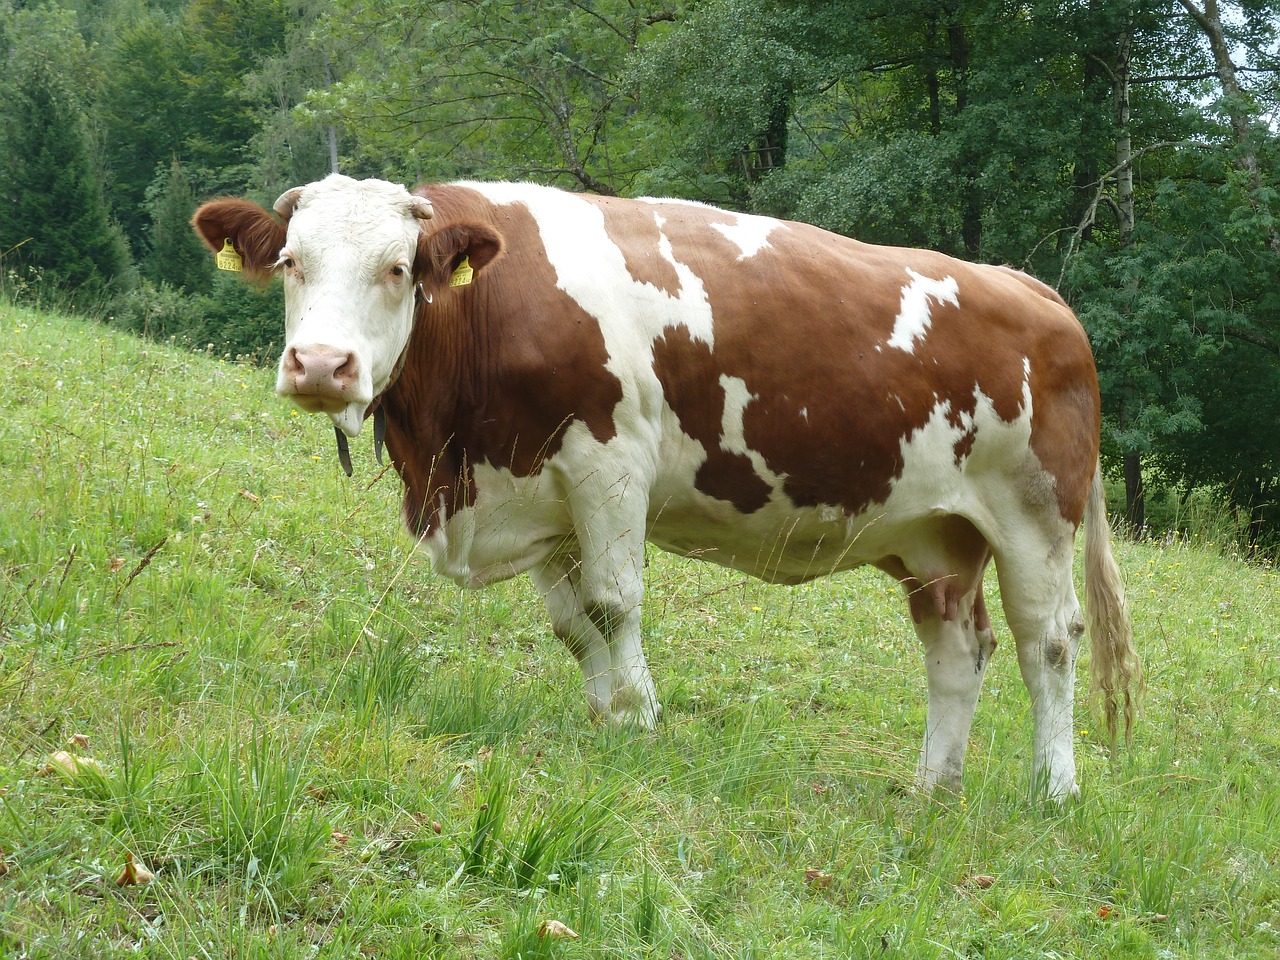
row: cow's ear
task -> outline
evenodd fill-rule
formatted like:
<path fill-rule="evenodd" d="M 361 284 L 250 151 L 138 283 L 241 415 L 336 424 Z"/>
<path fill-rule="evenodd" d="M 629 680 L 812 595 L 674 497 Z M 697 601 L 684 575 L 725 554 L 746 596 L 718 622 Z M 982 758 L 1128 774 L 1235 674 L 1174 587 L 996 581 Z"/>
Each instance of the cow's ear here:
<path fill-rule="evenodd" d="M 457 222 L 428 233 L 429 220 L 419 238 L 415 264 L 416 278 L 426 286 L 433 289 L 447 286 L 465 257 L 472 271 L 478 273 L 500 256 L 503 250 L 503 238 L 490 226 L 477 222 Z"/>
<path fill-rule="evenodd" d="M 246 281 L 262 284 L 270 279 L 286 239 L 286 226 L 257 204 L 238 198 L 220 198 L 203 204 L 190 221 L 203 242 L 216 254 L 223 255 L 229 240 L 236 257 L 220 258 L 220 265 L 227 264 L 226 268 L 234 270 L 238 261 Z"/>

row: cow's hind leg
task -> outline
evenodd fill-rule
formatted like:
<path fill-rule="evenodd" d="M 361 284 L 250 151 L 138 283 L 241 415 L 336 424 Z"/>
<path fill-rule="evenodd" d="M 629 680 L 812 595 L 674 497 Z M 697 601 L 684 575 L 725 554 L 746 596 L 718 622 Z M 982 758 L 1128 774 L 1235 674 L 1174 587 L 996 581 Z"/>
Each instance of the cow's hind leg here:
<path fill-rule="evenodd" d="M 945 517 L 923 529 L 905 557 L 887 557 L 878 565 L 904 584 L 916 630 L 923 647 L 928 685 L 928 713 L 916 778 L 918 787 L 927 792 L 939 786 L 954 792 L 960 791 L 966 746 L 984 676 L 996 644 L 982 596 L 982 575 L 989 557 L 986 541 L 971 524 L 959 517 Z"/>
<path fill-rule="evenodd" d="M 1085 625 L 1072 580 L 1072 538 L 1068 531 L 1042 543 L 1043 550 L 1030 550 L 1025 542 L 1017 554 L 995 557 L 1005 613 L 1016 644 L 1021 674 L 1030 694 L 1034 723 L 1033 791 L 1051 799 L 1062 800 L 1078 794 L 1075 775 L 1073 735 L 1075 665 Z"/>

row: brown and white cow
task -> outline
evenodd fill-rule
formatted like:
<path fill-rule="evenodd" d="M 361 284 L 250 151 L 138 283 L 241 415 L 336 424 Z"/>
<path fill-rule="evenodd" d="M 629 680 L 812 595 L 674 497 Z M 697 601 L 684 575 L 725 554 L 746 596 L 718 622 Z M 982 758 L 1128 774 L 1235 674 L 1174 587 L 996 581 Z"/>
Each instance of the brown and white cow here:
<path fill-rule="evenodd" d="M 1073 752 L 1073 672 L 1085 625 L 1072 583 L 1074 533 L 1084 523 L 1094 686 L 1102 693 L 1113 737 L 1119 713 L 1131 722 L 1130 686 L 1139 671 L 1100 489 L 1098 384 L 1087 337 L 1071 311 L 1051 289 L 1014 270 L 967 264 L 933 252 L 871 246 L 809 226 L 673 200 L 602 198 L 525 184 L 459 183 L 426 186 L 412 194 L 396 184 L 336 176 L 284 193 L 272 214 L 244 200 L 221 199 L 202 205 L 192 222 L 211 249 L 233 244 L 251 281 L 283 275 L 287 334 L 276 389 L 353 437 L 374 410 L 405 489 L 404 518 L 439 573 L 472 588 L 528 571 L 544 596 L 553 626 L 581 663 L 592 715 L 653 725 L 661 709 L 640 643 L 644 542 L 787 584 L 870 563 L 902 582 L 925 656 L 929 703 L 917 780 L 957 788 L 976 701 L 995 641 L 982 596 L 982 572 L 993 558 L 1034 716 L 1034 783 L 1052 798 L 1077 793 Z"/>

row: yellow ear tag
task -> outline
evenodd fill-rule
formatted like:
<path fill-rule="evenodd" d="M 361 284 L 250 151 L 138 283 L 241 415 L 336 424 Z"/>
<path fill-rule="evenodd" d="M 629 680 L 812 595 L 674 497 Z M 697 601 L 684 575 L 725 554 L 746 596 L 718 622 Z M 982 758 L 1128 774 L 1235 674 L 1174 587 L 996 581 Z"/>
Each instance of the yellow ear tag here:
<path fill-rule="evenodd" d="M 235 250 L 230 238 L 224 240 L 224 248 L 216 254 L 215 262 L 218 269 L 234 272 L 243 272 L 243 266 L 242 258 Z"/>
<path fill-rule="evenodd" d="M 469 258 L 464 256 L 460 263 L 451 276 L 449 283 L 450 287 L 455 287 L 472 284 L 474 275 L 474 271 L 469 262 Z"/>

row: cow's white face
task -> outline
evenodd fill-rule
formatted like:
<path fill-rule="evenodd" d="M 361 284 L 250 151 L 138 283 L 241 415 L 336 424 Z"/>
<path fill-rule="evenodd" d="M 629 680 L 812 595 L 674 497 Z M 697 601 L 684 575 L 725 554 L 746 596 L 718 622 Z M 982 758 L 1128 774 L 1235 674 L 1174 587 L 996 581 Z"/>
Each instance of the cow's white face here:
<path fill-rule="evenodd" d="M 285 347 L 279 363 L 277 391 L 309 412 L 325 412 L 344 433 L 353 437 L 359 434 L 367 406 L 388 384 L 412 331 L 415 302 L 414 262 L 422 220 L 431 216 L 430 201 L 412 195 L 401 186 L 378 180 L 356 180 L 336 175 L 319 182 L 287 192 L 276 202 L 276 211 L 289 217 L 286 241 L 276 266 L 283 277 L 285 293 Z"/>

